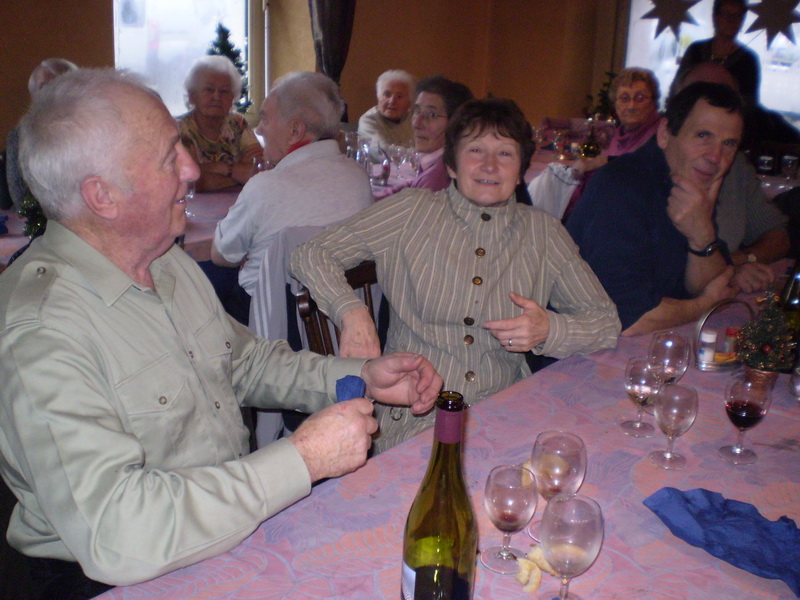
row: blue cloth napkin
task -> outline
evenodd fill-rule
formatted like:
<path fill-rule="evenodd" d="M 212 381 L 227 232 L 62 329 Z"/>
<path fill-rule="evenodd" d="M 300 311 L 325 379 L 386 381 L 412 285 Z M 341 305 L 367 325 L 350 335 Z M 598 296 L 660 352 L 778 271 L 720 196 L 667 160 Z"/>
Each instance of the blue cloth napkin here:
<path fill-rule="evenodd" d="M 800 531 L 793 520 L 785 516 L 775 521 L 769 521 L 750 504 L 727 499 L 718 493 L 702 489 L 696 489 L 685 492 L 666 486 L 643 501 L 664 522 L 673 534 L 694 546 L 702 548 L 714 556 L 761 577 L 784 580 L 795 594 L 800 598 Z"/>
<path fill-rule="evenodd" d="M 361 377 L 350 375 L 348 375 L 336 381 L 336 388 L 337 402 L 340 402 L 356 398 L 364 397 L 366 390 L 366 385 L 364 381 Z"/>

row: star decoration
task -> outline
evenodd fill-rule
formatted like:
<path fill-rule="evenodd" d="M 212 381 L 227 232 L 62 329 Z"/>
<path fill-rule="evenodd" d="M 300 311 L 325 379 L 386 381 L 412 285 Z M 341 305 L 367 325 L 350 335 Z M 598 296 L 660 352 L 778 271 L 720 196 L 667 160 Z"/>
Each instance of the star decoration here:
<path fill-rule="evenodd" d="M 693 17 L 687 12 L 701 0 L 651 0 L 655 7 L 640 18 L 645 19 L 658 19 L 655 37 L 657 38 L 663 30 L 669 27 L 677 39 L 679 36 L 679 29 L 682 22 L 693 24 L 697 24 Z"/>
<path fill-rule="evenodd" d="M 768 50 L 777 34 L 782 33 L 791 43 L 796 45 L 792 24 L 800 21 L 800 15 L 795 9 L 800 2 L 800 0 L 762 0 L 758 5 L 749 5 L 749 10 L 759 16 L 748 29 L 747 33 L 762 29 L 766 30 Z"/>

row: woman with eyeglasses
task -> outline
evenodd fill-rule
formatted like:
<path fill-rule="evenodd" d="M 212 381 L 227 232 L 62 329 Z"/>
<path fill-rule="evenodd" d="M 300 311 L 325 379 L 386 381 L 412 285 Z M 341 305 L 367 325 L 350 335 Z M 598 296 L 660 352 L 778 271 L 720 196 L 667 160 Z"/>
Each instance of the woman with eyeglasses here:
<path fill-rule="evenodd" d="M 419 80 L 415 89 L 415 98 L 411 111 L 411 120 L 414 148 L 420 155 L 420 168 L 416 178 L 394 181 L 392 186 L 381 189 L 373 189 L 373 193 L 378 199 L 395 193 L 406 188 L 422 188 L 437 191 L 449 187 L 450 181 L 443 159 L 445 140 L 445 131 L 450 118 L 463 103 L 473 98 L 472 92 L 466 85 L 452 81 L 440 75 Z"/>
<path fill-rule="evenodd" d="M 660 93 L 658 81 L 652 71 L 642 68 L 633 67 L 624 69 L 613 80 L 610 91 L 610 98 L 614 104 L 615 110 L 619 120 L 619 124 L 610 142 L 607 152 L 609 157 L 619 156 L 637 149 L 650 139 L 657 129 L 661 118 L 658 112 L 658 102 Z"/>

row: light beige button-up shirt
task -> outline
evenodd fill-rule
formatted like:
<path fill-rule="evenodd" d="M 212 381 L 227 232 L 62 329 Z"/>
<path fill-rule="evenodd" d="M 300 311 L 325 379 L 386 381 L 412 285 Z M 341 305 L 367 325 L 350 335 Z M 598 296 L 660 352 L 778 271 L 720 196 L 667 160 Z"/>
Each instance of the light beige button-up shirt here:
<path fill-rule="evenodd" d="M 248 456 L 248 435 L 241 418 L 240 405 L 293 408 L 311 413 L 335 401 L 335 381 L 347 374 L 359 374 L 363 361 L 331 360 L 309 353 L 294 354 L 285 343 L 261 341 L 224 313 L 208 281 L 191 258 L 175 246 L 150 266 L 156 290 L 138 286 L 103 256 L 70 231 L 51 220 L 45 233 L 0 278 L 0 471 L 18 499 L 9 528 L 9 543 L 27 555 L 79 561 L 88 577 L 111 584 L 140 582 L 230 549 L 252 532 L 263 520 L 309 493 L 311 483 L 303 460 L 291 442 L 283 439 Z"/>

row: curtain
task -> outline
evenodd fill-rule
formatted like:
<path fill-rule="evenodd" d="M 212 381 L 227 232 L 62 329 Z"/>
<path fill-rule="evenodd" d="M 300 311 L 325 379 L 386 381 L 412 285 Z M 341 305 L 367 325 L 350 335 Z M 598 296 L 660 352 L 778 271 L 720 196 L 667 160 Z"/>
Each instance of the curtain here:
<path fill-rule="evenodd" d="M 347 57 L 354 18 L 356 0 L 309 0 L 312 31 L 318 68 L 338 84 Z"/>

